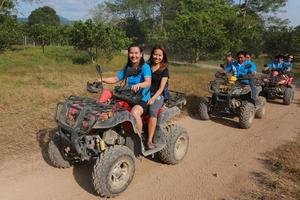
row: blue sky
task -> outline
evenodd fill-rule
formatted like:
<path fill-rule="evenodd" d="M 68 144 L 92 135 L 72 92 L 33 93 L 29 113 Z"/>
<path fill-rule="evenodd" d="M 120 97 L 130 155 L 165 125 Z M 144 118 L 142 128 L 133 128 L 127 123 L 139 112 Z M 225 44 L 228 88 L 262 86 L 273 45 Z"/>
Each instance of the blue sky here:
<path fill-rule="evenodd" d="M 26 17 L 30 14 L 32 10 L 46 5 L 51 7 L 55 9 L 58 15 L 65 17 L 71 20 L 78 20 L 80 19 L 84 20 L 90 17 L 90 10 L 94 8 L 98 4 L 104 0 L 41 0 L 41 3 L 26 3 L 21 1 L 18 6 L 18 16 L 22 17 Z M 292 26 L 300 25 L 300 16 L 298 13 L 300 10 L 300 0 L 288 0 L 286 7 L 282 8 L 280 13 L 277 14 L 277 16 L 290 20 Z"/>

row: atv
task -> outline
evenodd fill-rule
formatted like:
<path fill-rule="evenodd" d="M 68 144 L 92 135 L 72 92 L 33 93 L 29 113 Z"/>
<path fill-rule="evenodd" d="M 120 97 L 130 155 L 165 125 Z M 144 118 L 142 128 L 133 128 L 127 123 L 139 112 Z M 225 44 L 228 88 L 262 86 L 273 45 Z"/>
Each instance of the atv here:
<path fill-rule="evenodd" d="M 264 84 L 263 85 L 263 89 L 261 93 L 262 96 L 266 97 L 267 100 L 283 99 L 283 104 L 288 105 L 290 105 L 294 97 L 294 90 L 295 86 L 292 84 L 293 80 L 293 76 L 292 76 L 291 72 L 287 72 L 286 70 L 281 71 L 273 70 L 266 70 L 268 71 L 263 71 L 264 75 L 262 78 Z"/>
<path fill-rule="evenodd" d="M 216 79 L 208 84 L 208 90 L 212 95 L 211 97 L 207 97 L 203 98 L 199 105 L 198 109 L 200 116 L 200 120 L 209 120 L 211 116 L 222 117 L 227 117 L 231 118 L 238 117 L 239 119 L 239 124 L 241 128 L 246 129 L 250 128 L 252 124 L 254 117 L 259 118 L 263 118 L 265 111 L 266 99 L 261 96 L 256 96 L 256 101 L 252 97 L 252 91 L 250 85 L 241 83 L 240 80 L 253 79 L 252 75 L 247 75 L 246 77 L 242 77 L 237 80 L 232 80 L 224 73 L 217 72 L 216 75 Z M 257 94 L 261 91 L 261 86 L 256 84 Z"/>
<path fill-rule="evenodd" d="M 181 113 L 181 109 L 186 103 L 186 99 L 183 93 L 170 91 L 170 100 L 158 111 L 158 120 L 154 138 L 155 148 L 150 150 L 146 148 L 145 141 L 147 137 L 147 124 L 149 116 L 142 116 L 145 130 L 143 135 L 137 130 L 135 118 L 130 112 L 132 103 L 139 100 L 139 95 L 126 86 L 118 86 L 113 91 L 104 89 L 101 82 L 86 83 L 87 84 L 87 90 L 92 93 L 99 92 L 100 96 L 98 100 L 86 97 L 71 96 L 64 101 L 57 104 L 56 117 L 56 121 L 58 125 L 58 130 L 49 143 L 48 150 L 49 157 L 53 166 L 60 168 L 67 168 L 78 162 L 88 161 L 93 163 L 92 181 L 95 190 L 101 197 L 112 197 L 116 196 L 125 190 L 131 182 L 135 173 L 135 157 L 143 156 L 156 155 L 164 163 L 173 165 L 179 163 L 185 156 L 187 152 L 189 144 L 189 136 L 186 129 L 172 122 L 173 118 Z M 96 68 L 102 80 L 102 70 L 97 64 Z"/>

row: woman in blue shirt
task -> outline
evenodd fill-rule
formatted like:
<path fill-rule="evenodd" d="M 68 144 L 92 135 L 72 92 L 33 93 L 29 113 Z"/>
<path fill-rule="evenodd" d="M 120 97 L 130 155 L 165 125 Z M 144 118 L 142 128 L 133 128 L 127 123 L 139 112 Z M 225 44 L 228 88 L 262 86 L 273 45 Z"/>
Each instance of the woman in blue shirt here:
<path fill-rule="evenodd" d="M 143 96 L 141 101 L 136 105 L 133 106 L 131 112 L 135 118 L 137 123 L 137 128 L 140 134 L 143 132 L 143 126 L 141 117 L 143 113 L 147 111 L 148 108 L 147 103 L 150 98 L 151 72 L 150 66 L 144 61 L 142 48 L 138 45 L 132 44 L 134 45 L 129 46 L 128 51 L 128 60 L 126 65 L 123 69 L 119 71 L 117 75 L 113 77 L 103 78 L 103 83 L 114 84 L 120 82 L 126 78 L 127 84 L 130 87 L 136 92 L 140 90 Z M 126 77 L 126 70 L 134 69 L 138 71 L 137 75 Z"/>

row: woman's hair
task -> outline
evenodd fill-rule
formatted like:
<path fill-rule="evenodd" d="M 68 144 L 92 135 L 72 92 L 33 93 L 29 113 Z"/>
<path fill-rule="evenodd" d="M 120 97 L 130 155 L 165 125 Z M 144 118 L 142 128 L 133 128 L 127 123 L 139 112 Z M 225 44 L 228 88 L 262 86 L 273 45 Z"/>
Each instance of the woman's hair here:
<path fill-rule="evenodd" d="M 165 48 L 161 45 L 155 45 L 152 50 L 150 56 L 149 61 L 151 66 L 153 63 L 153 57 L 154 51 L 158 49 L 162 51 L 163 53 L 163 58 L 159 68 L 160 71 L 162 71 L 168 67 L 168 60 Z"/>
<path fill-rule="evenodd" d="M 132 63 L 129 57 L 129 53 L 131 48 L 134 47 L 138 47 L 141 53 L 143 53 L 143 49 L 140 45 L 136 44 L 132 44 L 128 47 L 127 52 L 128 50 L 128 58 L 127 63 L 125 67 L 132 66 Z M 145 62 L 143 55 L 142 56 L 138 65 L 138 67 L 140 70 Z"/>

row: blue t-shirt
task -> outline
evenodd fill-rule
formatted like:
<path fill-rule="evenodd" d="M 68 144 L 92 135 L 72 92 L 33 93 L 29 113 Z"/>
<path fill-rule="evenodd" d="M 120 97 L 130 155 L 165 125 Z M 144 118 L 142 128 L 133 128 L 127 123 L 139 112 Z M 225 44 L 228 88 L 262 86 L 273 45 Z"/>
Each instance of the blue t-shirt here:
<path fill-rule="evenodd" d="M 256 72 L 257 66 L 256 68 L 256 64 L 252 61 L 250 60 L 246 60 L 245 63 L 245 65 L 250 65 L 251 66 L 249 70 L 252 72 L 250 73 L 255 72 Z"/>
<path fill-rule="evenodd" d="M 267 65 L 268 68 L 281 71 L 282 70 L 284 70 L 285 66 L 284 62 L 280 63 L 279 63 L 276 61 L 273 62 L 268 64 Z"/>
<path fill-rule="evenodd" d="M 227 65 L 226 68 L 227 73 L 233 72 L 236 77 L 241 77 L 251 73 L 256 72 L 256 66 L 245 62 L 241 64 L 238 63 L 238 62 L 234 62 L 230 65 Z M 245 84 L 249 84 L 249 80 L 241 80 L 240 82 Z"/>
<path fill-rule="evenodd" d="M 151 80 L 151 70 L 150 66 L 146 63 L 144 63 L 138 75 L 135 76 L 131 76 L 127 77 L 127 85 L 130 87 L 136 84 L 141 83 L 145 81 L 145 78 L 150 78 Z M 150 86 L 146 88 L 141 88 L 141 92 L 143 95 L 142 101 L 146 102 L 151 98 L 150 91 Z M 125 77 L 125 73 L 126 75 L 125 69 L 127 69 L 131 67 L 129 66 L 126 68 L 126 67 L 121 70 L 118 72 L 117 76 L 119 80 L 123 80 Z"/>
<path fill-rule="evenodd" d="M 284 67 L 289 68 L 293 68 L 294 64 L 290 62 L 286 62 L 288 61 L 284 62 Z"/>

